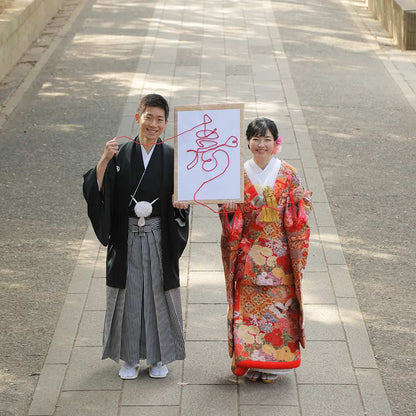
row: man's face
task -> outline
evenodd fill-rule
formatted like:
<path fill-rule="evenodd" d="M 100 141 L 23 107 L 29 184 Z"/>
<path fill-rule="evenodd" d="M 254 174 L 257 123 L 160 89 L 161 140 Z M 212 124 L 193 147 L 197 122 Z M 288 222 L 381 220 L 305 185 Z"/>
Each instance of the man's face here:
<path fill-rule="evenodd" d="M 144 111 L 140 117 L 136 113 L 136 119 L 139 123 L 140 127 L 139 137 L 142 143 L 155 143 L 158 138 L 163 132 L 168 122 L 165 118 L 165 114 L 164 110 L 158 107 L 146 107 L 145 111 Z"/>

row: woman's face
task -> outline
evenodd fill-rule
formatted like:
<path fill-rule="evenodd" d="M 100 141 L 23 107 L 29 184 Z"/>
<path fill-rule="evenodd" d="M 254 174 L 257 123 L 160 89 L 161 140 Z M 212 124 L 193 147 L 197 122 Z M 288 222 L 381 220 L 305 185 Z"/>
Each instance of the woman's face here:
<path fill-rule="evenodd" d="M 264 136 L 253 136 L 249 141 L 249 148 L 253 155 L 254 161 L 258 161 L 264 163 L 264 162 L 268 163 L 273 155 L 275 143 L 273 136 L 268 129 Z"/>

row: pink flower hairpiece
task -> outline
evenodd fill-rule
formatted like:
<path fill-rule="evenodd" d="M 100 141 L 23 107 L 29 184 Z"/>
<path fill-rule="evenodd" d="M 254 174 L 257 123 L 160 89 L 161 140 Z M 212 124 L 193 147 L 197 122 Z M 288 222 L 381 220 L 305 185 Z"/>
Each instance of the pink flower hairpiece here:
<path fill-rule="evenodd" d="M 276 140 L 273 152 L 274 155 L 277 154 L 279 146 L 281 145 L 282 141 L 283 140 L 281 136 L 278 136 L 277 140 Z"/>

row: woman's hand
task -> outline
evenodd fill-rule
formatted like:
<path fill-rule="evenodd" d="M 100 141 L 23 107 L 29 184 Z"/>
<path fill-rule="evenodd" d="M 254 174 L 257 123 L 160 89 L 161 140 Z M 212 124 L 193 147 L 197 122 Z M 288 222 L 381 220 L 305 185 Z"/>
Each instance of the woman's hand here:
<path fill-rule="evenodd" d="M 292 193 L 294 202 L 298 202 L 302 200 L 304 196 L 304 188 L 301 186 L 292 191 L 294 192 Z"/>
<path fill-rule="evenodd" d="M 222 209 L 226 212 L 228 213 L 235 212 L 237 208 L 237 203 L 228 201 L 222 205 Z"/>
<path fill-rule="evenodd" d="M 172 204 L 174 208 L 179 209 L 187 209 L 189 205 L 187 203 L 179 201 L 174 202 L 174 197 L 172 194 Z"/>

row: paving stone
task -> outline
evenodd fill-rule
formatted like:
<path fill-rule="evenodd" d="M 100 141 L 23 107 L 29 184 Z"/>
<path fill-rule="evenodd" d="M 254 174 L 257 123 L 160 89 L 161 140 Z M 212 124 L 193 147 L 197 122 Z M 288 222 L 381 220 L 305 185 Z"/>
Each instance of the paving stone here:
<path fill-rule="evenodd" d="M 295 137 L 294 131 L 292 127 L 285 128 L 281 128 L 279 125 L 279 134 L 283 139 L 283 144 L 288 143 L 297 143 Z"/>
<path fill-rule="evenodd" d="M 227 340 L 227 306 L 223 304 L 190 304 L 188 307 L 188 314 L 186 332 L 186 340 L 192 341 Z"/>
<path fill-rule="evenodd" d="M 251 65 L 243 64 L 227 64 L 226 67 L 226 71 L 225 69 L 226 76 L 233 75 L 251 75 Z"/>
<path fill-rule="evenodd" d="M 330 264 L 345 265 L 346 263 L 345 259 L 336 228 L 332 227 L 319 227 L 319 232 L 323 250 L 325 254 L 325 258 L 328 265 Z"/>
<path fill-rule="evenodd" d="M 304 304 L 335 304 L 335 298 L 332 287 L 331 281 L 328 272 L 324 271 L 320 271 L 314 272 L 307 269 L 304 275 L 303 283 L 303 298 Z"/>
<path fill-rule="evenodd" d="M 187 286 L 183 285 L 182 284 L 180 288 L 181 300 L 181 306 L 183 321 L 185 320 L 187 306 L 187 302 L 188 292 Z"/>
<path fill-rule="evenodd" d="M 93 277 L 98 278 L 105 278 L 106 276 L 106 262 L 105 258 L 103 259 L 99 258 L 96 263 L 94 268 Z"/>
<path fill-rule="evenodd" d="M 282 144 L 282 149 L 280 154 L 279 152 L 279 158 L 286 160 L 300 159 L 298 148 L 296 144 L 291 144 L 287 143 L 283 145 Z"/>
<path fill-rule="evenodd" d="M 102 347 L 74 347 L 70 362 L 63 386 L 63 390 L 120 390 L 122 385 L 122 381 L 117 374 L 121 366 L 109 359 L 105 360 L 101 360 L 102 352 Z"/>
<path fill-rule="evenodd" d="M 182 256 L 179 261 L 179 265 L 180 271 L 179 273 L 180 279 L 181 286 L 182 285 L 186 286 L 187 282 L 187 278 L 189 270 L 189 259 L 191 259 L 187 256 Z"/>
<path fill-rule="evenodd" d="M 356 297 L 356 296 L 352 281 L 347 265 L 334 265 L 330 264 L 332 265 L 328 265 L 329 274 L 334 288 L 335 296 L 338 297 Z"/>
<path fill-rule="evenodd" d="M 307 148 L 300 145 L 299 150 L 302 161 L 303 166 L 309 168 L 316 168 L 319 166 L 318 165 L 314 152 L 312 148 Z"/>
<path fill-rule="evenodd" d="M 201 66 L 201 56 L 200 52 L 201 50 L 201 46 L 197 47 L 183 47 L 179 46 L 177 51 L 176 60 L 176 66 Z"/>
<path fill-rule="evenodd" d="M 290 110 L 290 116 L 294 125 L 299 124 L 305 124 L 305 119 L 303 115 L 303 111 L 301 109 L 298 109 L 294 110 Z M 282 74 L 281 70 L 280 73 Z M 299 107 L 297 108 L 300 108 L 300 104 Z M 283 79 L 283 74 L 282 77 Z"/>
<path fill-rule="evenodd" d="M 215 204 L 206 204 L 212 209 L 210 209 L 204 206 L 198 204 L 194 204 L 191 208 L 193 221 L 197 218 L 204 217 L 213 217 L 218 218 L 218 213 L 214 212 L 213 211 L 218 211 L 218 206 Z"/>
<path fill-rule="evenodd" d="M 345 336 L 339 315 L 337 305 L 319 304 L 310 304 L 308 305 L 304 305 L 305 323 L 306 332 L 308 341 L 319 340 L 345 340 Z"/>
<path fill-rule="evenodd" d="M 86 299 L 86 294 L 67 294 L 55 331 L 46 359 L 46 364 L 64 364 L 68 363 L 70 358 L 73 344 L 77 333 L 78 327 L 82 314 L 83 307 Z"/>
<path fill-rule="evenodd" d="M 327 265 L 325 260 L 324 253 L 322 248 L 321 243 L 311 236 L 310 244 L 307 263 L 306 270 L 312 272 L 316 272 L 320 271 L 325 272 L 327 271 Z"/>
<path fill-rule="evenodd" d="M 234 384 L 238 381 L 231 371 L 231 360 L 228 354 L 228 341 L 187 341 L 186 346 L 187 359 L 184 362 L 184 383 L 195 384 L 214 384 L 218 385 L 223 384 Z"/>
<path fill-rule="evenodd" d="M 186 246 L 183 252 L 181 257 L 189 257 L 190 253 L 190 245 L 191 247 L 190 237 L 188 237 L 188 241 Z M 192 231 L 192 230 L 191 226 L 190 229 L 190 235 Z"/>
<path fill-rule="evenodd" d="M 378 369 L 356 369 L 356 374 L 365 410 L 369 416 L 391 416 L 392 414 L 391 409 L 386 394 L 380 374 Z"/>
<path fill-rule="evenodd" d="M 360 399 L 360 395 L 357 386 L 341 385 L 299 385 L 299 391 L 300 403 L 303 415 L 312 416 L 363 416 L 364 414 Z"/>
<path fill-rule="evenodd" d="M 76 265 L 72 275 L 71 281 L 68 289 L 68 293 L 88 293 L 88 291 L 98 253 L 100 248 L 100 244 L 96 238 L 91 224 L 89 224 L 83 241 L 79 253 Z"/>
<path fill-rule="evenodd" d="M 313 207 L 318 226 L 321 227 L 335 227 L 335 225 L 330 208 L 329 204 L 328 203 L 314 202 Z"/>
<path fill-rule="evenodd" d="M 223 270 L 221 253 L 220 249 L 220 245 L 217 243 L 194 243 L 191 251 L 190 262 L 190 271 L 221 271 Z"/>
<path fill-rule="evenodd" d="M 357 299 L 353 298 L 340 298 L 338 302 L 340 314 L 345 330 L 354 367 L 369 368 L 377 369 L 377 365 L 371 345 L 365 324 Z"/>
<path fill-rule="evenodd" d="M 120 406 L 120 416 L 140 416 L 138 415 L 147 416 L 178 416 L 180 413 L 180 408 L 177 406 L 154 406 Z"/>
<path fill-rule="evenodd" d="M 190 238 L 192 242 L 210 242 L 219 243 L 221 238 L 221 223 L 219 217 L 214 218 L 195 219 L 192 224 L 192 230 Z"/>
<path fill-rule="evenodd" d="M 285 375 L 278 378 L 274 383 L 266 385 L 261 382 L 252 382 L 243 377 L 239 378 L 239 385 L 240 405 L 268 405 L 291 406 L 297 406 L 298 404 L 296 384 L 294 372 L 290 373 L 292 374 Z"/>
<path fill-rule="evenodd" d="M 106 284 L 103 278 L 93 278 L 91 284 L 88 295 L 87 300 L 85 307 L 85 310 L 90 310 L 101 311 L 106 309 Z"/>
<path fill-rule="evenodd" d="M 302 365 L 296 370 L 297 376 L 297 380 L 299 384 L 356 384 L 347 346 L 345 342 L 339 341 L 306 341 L 306 349 L 302 351 Z"/>
<path fill-rule="evenodd" d="M 118 416 L 118 407 L 121 391 L 69 391 L 67 392 L 62 392 L 59 401 L 55 416 L 78 416 L 82 415 L 95 416 Z"/>
<path fill-rule="evenodd" d="M 300 106 L 300 103 L 295 86 L 293 84 L 293 80 L 288 75 L 287 71 L 283 70 L 279 66 L 279 71 L 284 90 L 285 96 L 289 110 L 294 111 L 299 110 Z M 300 121 L 294 124 L 291 117 L 291 122 L 294 127 L 298 125 L 303 125 L 306 123 Z"/>
<path fill-rule="evenodd" d="M 28 414 L 29 416 L 36 415 L 52 415 L 54 414 L 60 391 L 64 378 L 66 370 L 66 365 L 57 365 L 53 364 L 51 365 L 45 364 L 42 370 Z"/>
<path fill-rule="evenodd" d="M 254 405 L 240 405 L 240 416 L 251 416 L 255 415 L 268 416 L 298 416 L 300 415 L 298 406 L 276 406 Z"/>
<path fill-rule="evenodd" d="M 98 347 L 102 346 L 103 330 L 105 311 L 103 310 L 101 311 L 84 311 L 81 321 L 77 337 L 75 342 L 75 346 L 89 346 Z"/>
<path fill-rule="evenodd" d="M 188 303 L 227 303 L 226 296 L 225 280 L 223 272 L 190 272 L 189 277 L 189 294 Z"/>
<path fill-rule="evenodd" d="M 201 73 L 204 78 L 209 74 L 216 72 L 225 79 L 225 67 L 226 65 L 224 60 L 220 60 L 212 59 L 212 56 L 219 55 L 223 49 L 219 49 L 216 47 L 211 47 L 204 44 L 202 57 L 201 62 Z M 200 91 L 205 91 L 202 87 Z"/>
<path fill-rule="evenodd" d="M 203 386 L 195 385 L 185 385 L 183 389 L 182 414 L 188 416 L 201 416 L 202 413 L 205 416 L 237 416 L 237 386 L 217 385 L 207 385 Z"/>
<path fill-rule="evenodd" d="M 312 149 L 312 144 L 308 129 L 306 125 L 297 125 L 292 127 L 295 133 L 296 137 L 296 141 L 301 149 L 304 148 Z M 315 169 L 319 171 L 317 166 Z"/>
<path fill-rule="evenodd" d="M 147 366 L 143 364 L 137 379 L 128 381 L 124 383 L 122 400 L 121 405 L 124 406 L 178 406 L 180 403 L 181 385 L 182 367 L 182 361 L 177 361 L 168 365 L 169 373 L 167 377 L 163 379 L 153 379 L 149 377 Z"/>
<path fill-rule="evenodd" d="M 273 89 L 277 88 L 276 93 L 276 97 L 283 97 L 283 87 L 279 85 L 280 79 L 280 75 L 276 68 L 269 69 L 260 67 L 253 67 L 253 78 L 256 91 L 257 93 L 259 85 L 264 85 L 268 83 L 270 88 L 270 84 L 273 83 Z M 259 97 L 261 94 L 259 91 Z"/>
<path fill-rule="evenodd" d="M 322 180 L 320 175 L 319 168 L 305 167 L 305 173 L 306 177 L 305 177 L 307 184 L 308 189 L 313 192 L 313 199 L 314 203 L 323 202 L 328 202 L 326 194 Z"/>

